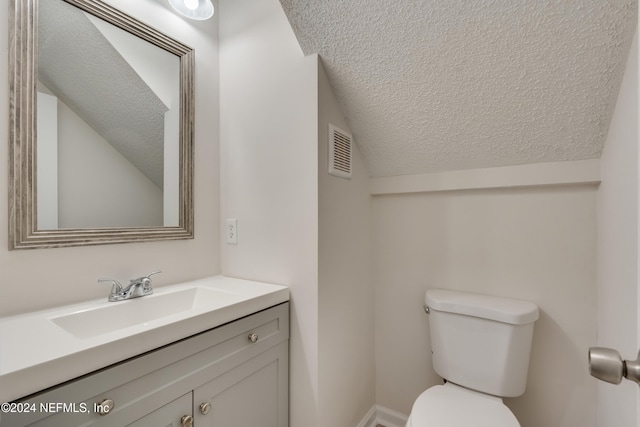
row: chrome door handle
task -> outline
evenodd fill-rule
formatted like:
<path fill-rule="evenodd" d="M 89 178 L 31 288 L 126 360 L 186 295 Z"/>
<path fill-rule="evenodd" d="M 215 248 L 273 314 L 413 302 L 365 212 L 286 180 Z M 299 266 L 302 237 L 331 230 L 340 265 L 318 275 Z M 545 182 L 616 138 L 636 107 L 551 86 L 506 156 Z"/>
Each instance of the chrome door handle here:
<path fill-rule="evenodd" d="M 623 360 L 618 351 L 609 348 L 597 347 L 591 347 L 589 350 L 589 370 L 591 375 L 603 381 L 615 384 L 619 384 L 623 378 L 633 381 L 640 385 L 640 351 L 635 361 Z"/>

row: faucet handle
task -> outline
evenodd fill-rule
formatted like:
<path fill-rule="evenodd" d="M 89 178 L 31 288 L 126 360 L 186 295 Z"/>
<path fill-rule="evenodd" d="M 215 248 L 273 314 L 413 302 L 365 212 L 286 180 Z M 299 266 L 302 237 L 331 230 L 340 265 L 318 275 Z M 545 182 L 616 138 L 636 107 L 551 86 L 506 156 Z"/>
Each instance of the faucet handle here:
<path fill-rule="evenodd" d="M 150 276 L 163 272 L 159 270 L 150 273 L 145 276 L 142 276 L 134 279 L 130 279 L 130 283 L 143 283 L 141 282 L 146 281 L 150 282 Z"/>
<path fill-rule="evenodd" d="M 150 294 L 153 292 L 151 286 L 151 280 L 150 276 L 154 275 L 155 274 L 161 273 L 161 271 L 160 270 L 149 273 L 145 276 L 130 280 L 131 285 L 132 284 L 137 284 L 142 285 L 143 288 L 146 296 L 146 294 Z"/>
<path fill-rule="evenodd" d="M 150 273 L 146 276 L 145 276 L 146 278 L 150 278 L 150 276 L 161 273 L 163 272 L 160 270 L 156 271 Z"/>
<path fill-rule="evenodd" d="M 150 273 L 142 279 L 143 285 L 144 287 L 147 292 L 151 292 L 151 280 L 150 276 L 161 273 L 163 272 L 159 270 Z"/>
<path fill-rule="evenodd" d="M 98 278 L 98 283 L 108 282 L 112 283 L 111 295 L 115 295 L 122 292 L 123 290 L 122 286 L 119 281 L 118 281 L 114 279 L 106 278 Z"/>

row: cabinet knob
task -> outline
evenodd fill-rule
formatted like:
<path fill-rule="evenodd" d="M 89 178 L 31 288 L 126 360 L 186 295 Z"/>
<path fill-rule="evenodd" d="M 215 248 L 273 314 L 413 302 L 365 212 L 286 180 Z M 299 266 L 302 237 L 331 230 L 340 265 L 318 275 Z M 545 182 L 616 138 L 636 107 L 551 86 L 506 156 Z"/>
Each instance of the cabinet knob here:
<path fill-rule="evenodd" d="M 181 426 L 184 427 L 192 427 L 193 425 L 193 417 L 190 415 L 186 415 L 181 418 Z"/>
<path fill-rule="evenodd" d="M 211 404 L 207 402 L 203 403 L 199 406 L 199 407 L 201 414 L 206 415 L 210 412 L 211 406 Z"/>
<path fill-rule="evenodd" d="M 258 340 L 258 335 L 254 333 L 251 333 L 248 337 L 248 338 L 252 343 L 256 343 Z"/>
<path fill-rule="evenodd" d="M 95 409 L 96 411 L 99 415 L 104 416 L 109 414 L 114 409 L 115 405 L 114 401 L 110 399 L 105 399 L 96 405 Z"/>

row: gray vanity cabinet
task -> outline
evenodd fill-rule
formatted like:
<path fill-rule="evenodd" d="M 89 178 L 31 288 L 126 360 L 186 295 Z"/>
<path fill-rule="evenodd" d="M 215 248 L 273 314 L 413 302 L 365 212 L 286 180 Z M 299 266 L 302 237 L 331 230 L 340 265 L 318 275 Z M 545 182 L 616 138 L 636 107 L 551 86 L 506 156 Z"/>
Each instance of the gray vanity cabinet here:
<path fill-rule="evenodd" d="M 281 343 L 256 357 L 229 371 L 217 378 L 194 390 L 195 419 L 197 427 L 249 427 L 253 426 L 268 427 L 288 427 L 288 396 L 287 389 L 279 385 L 287 383 L 288 357 L 288 349 L 286 343 Z"/>
<path fill-rule="evenodd" d="M 185 418 L 191 416 L 192 408 L 192 393 L 188 393 L 173 401 L 159 408 L 130 424 L 126 427 L 183 427 L 183 422 Z"/>
<path fill-rule="evenodd" d="M 2 413 L 0 427 L 72 427 L 76 426 L 107 427 L 166 427 L 212 426 L 223 427 L 288 427 L 288 367 L 289 303 L 283 303 L 104 369 L 15 402 L 33 410 L 20 414 Z M 52 403 L 66 406 L 54 406 L 54 411 L 46 411 Z M 100 415 L 100 408 L 112 408 L 107 413 Z"/>

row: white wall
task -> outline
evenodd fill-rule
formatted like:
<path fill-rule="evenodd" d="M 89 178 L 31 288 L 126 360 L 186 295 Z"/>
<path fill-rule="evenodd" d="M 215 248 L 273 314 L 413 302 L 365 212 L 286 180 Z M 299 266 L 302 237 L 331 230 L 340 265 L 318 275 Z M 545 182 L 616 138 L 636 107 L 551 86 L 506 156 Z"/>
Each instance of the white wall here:
<path fill-rule="evenodd" d="M 133 165 L 107 141 L 63 103 L 58 99 L 58 180 L 58 228 L 87 228 L 112 227 L 163 226 L 163 191 Z"/>
<path fill-rule="evenodd" d="M 38 187 L 38 210 L 37 228 L 41 230 L 64 228 L 136 227 L 162 226 L 166 194 L 116 150 L 101 136 L 64 103 L 39 84 L 38 100 L 38 137 L 37 141 Z M 177 196 L 172 198 L 174 206 L 171 211 L 179 209 Z M 177 159 L 178 154 L 174 153 L 173 159 Z M 177 140 L 177 135 L 172 139 Z"/>
<path fill-rule="evenodd" d="M 58 101 L 57 97 L 39 91 L 37 97 L 37 113 L 38 117 L 37 130 L 36 162 L 38 166 L 38 170 L 36 186 L 38 190 L 37 195 L 37 207 L 38 205 L 36 224 L 39 229 L 54 229 L 58 227 L 58 184 L 57 180 L 58 174 Z"/>
<path fill-rule="evenodd" d="M 524 397 L 505 400 L 524 427 L 552 426 L 559 427 L 593 427 L 595 422 L 596 386 L 586 372 L 586 350 L 596 338 L 596 185 L 587 184 L 451 191 L 378 196 L 373 198 L 375 307 L 376 341 L 376 399 L 378 404 L 408 415 L 415 399 L 422 391 L 440 381 L 431 368 L 427 317 L 422 308 L 425 290 L 430 287 L 449 288 L 531 300 L 539 305 L 542 317 L 536 322 L 527 390 Z"/>
<path fill-rule="evenodd" d="M 0 199 L 0 227 L 0 308 L 0 316 L 29 311 L 41 308 L 94 298 L 106 297 L 109 289 L 96 283 L 96 278 L 107 276 L 127 279 L 160 268 L 164 274 L 154 277 L 155 286 L 160 286 L 220 273 L 219 254 L 219 206 L 218 79 L 217 18 L 201 23 L 183 20 L 169 10 L 169 5 L 157 0 L 109 0 L 112 4 L 196 49 L 195 166 L 195 239 L 179 241 L 138 243 L 70 248 L 22 250 L 8 251 L 7 211 L 8 194 L 6 189 Z M 8 82 L 8 2 L 0 2 L 0 81 Z M 2 84 L 0 90 L 0 133 L 5 139 L 8 134 L 8 85 Z M 0 164 L 8 165 L 8 143 L 0 144 Z M 8 189 L 8 173 L 0 173 L 0 188 Z"/>
<path fill-rule="evenodd" d="M 352 179 L 339 178 L 328 174 L 328 128 L 329 122 L 348 132 L 349 130 L 321 63 L 318 63 L 318 163 L 319 185 L 319 345 L 319 402 L 321 426 L 356 426 L 375 402 L 374 323 L 371 253 L 371 198 L 369 194 L 369 179 L 363 160 L 356 146 L 353 147 Z"/>
<path fill-rule="evenodd" d="M 630 52 L 625 73 L 601 159 L 602 181 L 598 194 L 598 345 L 617 349 L 624 359 L 635 360 L 638 350 L 637 327 L 638 239 L 638 48 L 636 34 Z M 598 382 L 598 427 L 611 426 L 614 421 L 617 427 L 637 426 L 638 385 L 624 380 L 619 386 Z"/>
<path fill-rule="evenodd" d="M 220 18 L 221 190 L 221 228 L 228 217 L 237 219 L 238 245 L 222 245 L 222 265 L 224 274 L 291 286 L 290 381 L 290 426 L 317 426 L 318 378 L 318 263 L 317 56 L 304 58 L 278 0 L 221 0 L 217 14 Z"/>

